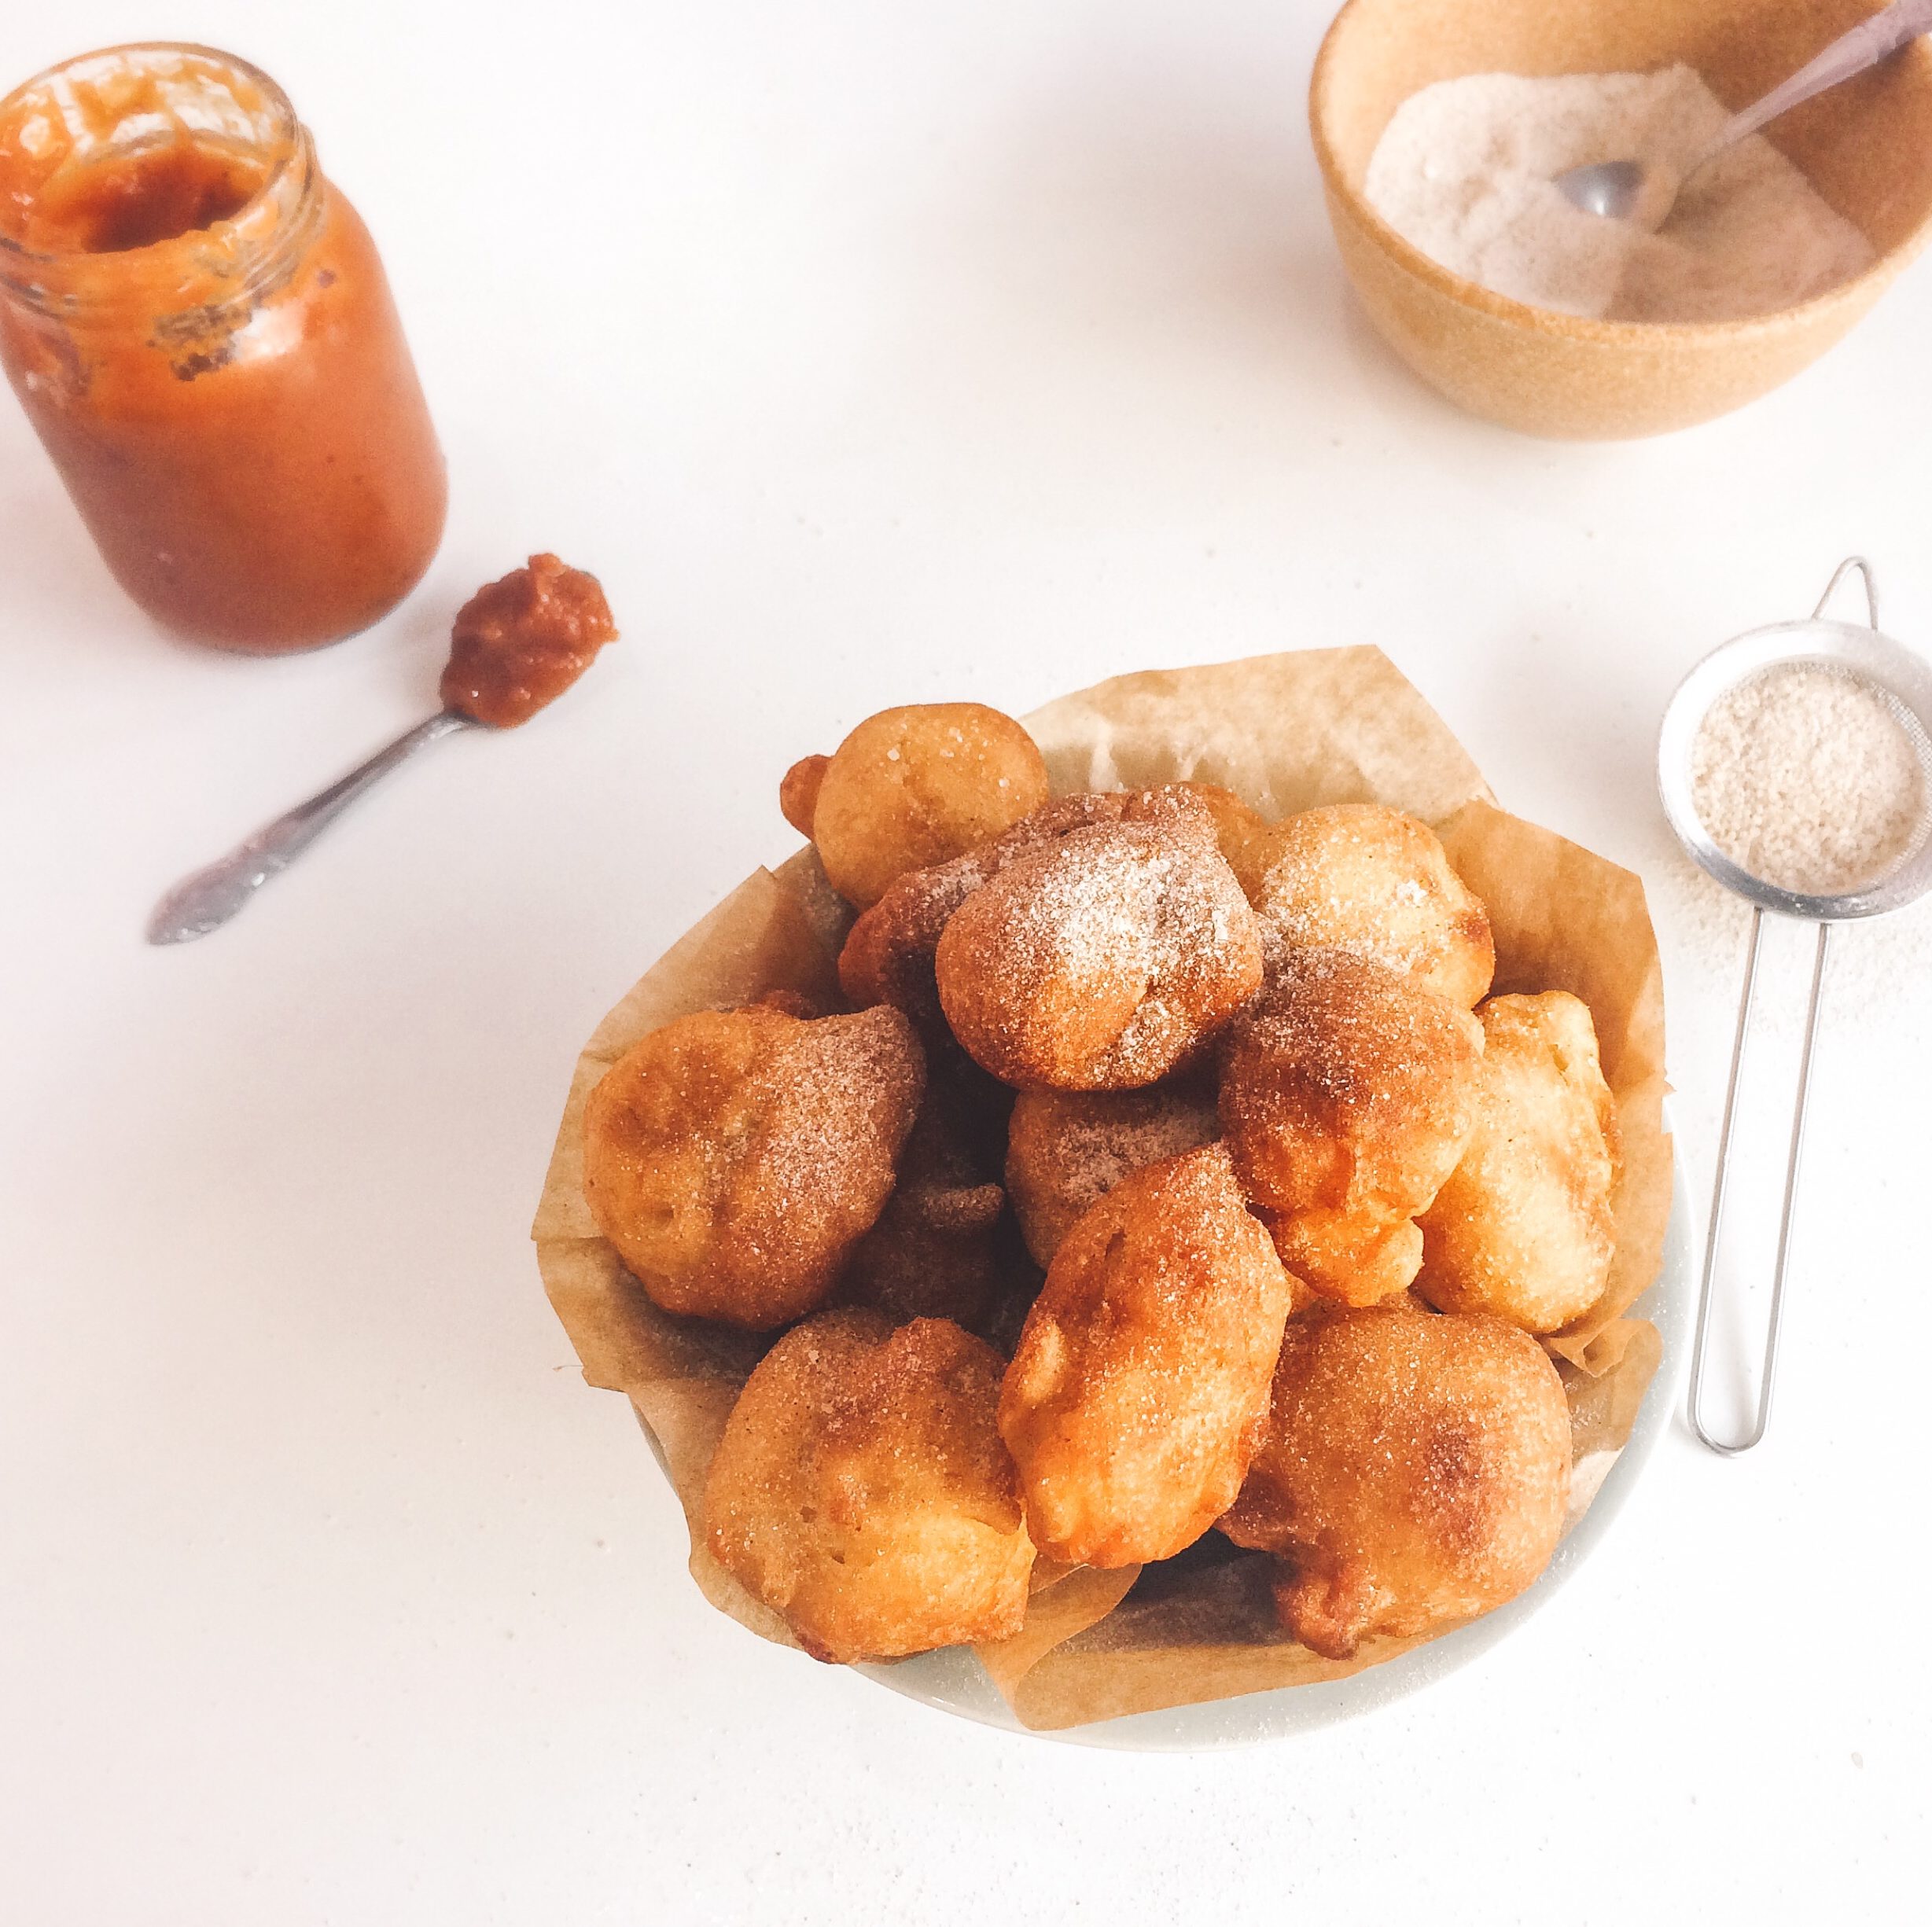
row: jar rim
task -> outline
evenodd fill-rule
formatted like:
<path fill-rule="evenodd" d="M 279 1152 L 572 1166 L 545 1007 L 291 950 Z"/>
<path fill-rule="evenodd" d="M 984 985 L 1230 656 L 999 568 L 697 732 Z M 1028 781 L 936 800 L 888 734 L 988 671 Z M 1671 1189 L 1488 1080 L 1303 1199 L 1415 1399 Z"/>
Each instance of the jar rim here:
<path fill-rule="evenodd" d="M 116 252 L 121 259 L 156 259 L 166 249 L 181 248 L 216 230 L 242 223 L 275 195 L 309 145 L 289 97 L 274 79 L 245 58 L 203 42 L 138 41 L 101 48 L 55 62 L 0 96 L 0 122 L 23 97 L 95 64 L 140 56 L 193 57 L 218 65 L 257 90 L 278 135 L 278 152 L 260 182 L 241 207 L 210 226 Z M 56 268 L 62 264 L 101 259 L 84 249 L 37 248 L 0 227 L 0 267 L 25 264 Z"/>

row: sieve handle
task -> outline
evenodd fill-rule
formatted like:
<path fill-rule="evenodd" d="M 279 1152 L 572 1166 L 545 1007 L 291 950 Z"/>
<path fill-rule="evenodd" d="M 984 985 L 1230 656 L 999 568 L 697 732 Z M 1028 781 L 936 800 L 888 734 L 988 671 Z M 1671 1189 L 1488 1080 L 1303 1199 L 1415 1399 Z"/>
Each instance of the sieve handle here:
<path fill-rule="evenodd" d="M 1864 588 L 1869 627 L 1875 632 L 1879 628 L 1877 590 L 1874 571 L 1867 557 L 1854 555 L 1842 561 L 1831 579 L 1812 612 L 1813 621 L 1821 618 L 1842 580 L 1854 571 L 1861 577 Z M 1927 0 L 1928 6 L 1932 6 L 1932 0 Z"/>
<path fill-rule="evenodd" d="M 1701 1399 L 1714 1277 L 1720 1249 L 1736 1102 L 1752 1016 L 1765 912 L 1755 909 L 1719 1145 L 1712 1205 L 1701 1284 L 1688 1398 L 1688 1418 L 1698 1436 L 1710 1450 L 1733 1457 L 1756 1447 L 1765 1433 L 1772 1395 L 1797 1193 L 1800 1179 L 1812 1068 L 1832 924 L 1820 922 L 1806 1017 L 1755 1424 L 1747 1436 L 1728 1441 L 1715 1436 L 1705 1422 Z"/>

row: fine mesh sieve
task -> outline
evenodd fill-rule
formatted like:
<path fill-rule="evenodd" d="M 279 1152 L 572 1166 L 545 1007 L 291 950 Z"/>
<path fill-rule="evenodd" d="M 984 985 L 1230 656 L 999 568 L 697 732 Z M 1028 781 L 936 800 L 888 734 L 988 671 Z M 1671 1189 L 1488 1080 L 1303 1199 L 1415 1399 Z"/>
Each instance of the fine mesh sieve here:
<path fill-rule="evenodd" d="M 1691 858 L 1717 881 L 1752 903 L 1754 914 L 1719 1144 L 1690 1378 L 1688 1416 L 1699 1438 L 1713 1450 L 1731 1456 L 1750 1449 L 1762 1440 L 1768 1418 L 1805 1127 L 1811 1071 L 1833 925 L 1899 910 L 1932 888 L 1932 665 L 1879 631 L 1875 583 L 1868 561 L 1854 557 L 1839 565 L 1810 619 L 1751 631 L 1722 645 L 1697 664 L 1670 699 L 1660 731 L 1658 781 L 1665 815 Z M 1919 762 L 1919 825 L 1890 867 L 1877 877 L 1841 894 L 1808 894 L 1788 889 L 1746 871 L 1717 847 L 1697 811 L 1693 781 L 1694 750 L 1703 723 L 1721 697 L 1771 670 L 1798 667 L 1821 668 L 1856 682 L 1879 697 L 1902 729 Z M 1736 1101 L 1753 1012 L 1765 913 L 1814 922 L 1819 930 L 1801 1057 L 1755 1426 L 1742 1439 L 1719 1440 L 1704 1422 L 1701 1400 L 1714 1273 L 1719 1251 Z M 1868 613 L 1867 626 L 1825 619 L 1823 612 L 1841 581 L 1854 569 L 1863 577 Z"/>

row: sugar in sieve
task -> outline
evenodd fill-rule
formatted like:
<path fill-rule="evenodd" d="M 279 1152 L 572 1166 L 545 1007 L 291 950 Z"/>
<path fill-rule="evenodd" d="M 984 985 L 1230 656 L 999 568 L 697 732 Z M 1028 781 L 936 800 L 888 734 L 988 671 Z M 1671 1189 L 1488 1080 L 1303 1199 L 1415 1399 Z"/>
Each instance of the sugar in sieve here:
<path fill-rule="evenodd" d="M 1810 619 L 1756 629 L 1727 642 L 1699 662 L 1676 690 L 1665 713 L 1659 739 L 1658 782 L 1665 815 L 1690 855 L 1709 876 L 1754 905 L 1752 929 L 1720 1132 L 1690 1377 L 1687 1414 L 1698 1436 L 1713 1451 L 1731 1456 L 1750 1449 L 1763 1438 L 1769 1414 L 1805 1134 L 1812 1067 L 1833 926 L 1901 909 L 1932 888 L 1932 822 L 1921 820 L 1915 837 L 1881 874 L 1840 894 L 1807 895 L 1783 888 L 1746 871 L 1717 846 L 1699 813 L 1693 778 L 1694 751 L 1702 724 L 1721 698 L 1768 671 L 1812 667 L 1844 678 L 1880 698 L 1904 732 L 1919 763 L 1919 817 L 1932 813 L 1932 665 L 1879 631 L 1876 587 L 1868 561 L 1853 557 L 1838 566 Z M 1736 1103 L 1750 1025 L 1766 912 L 1816 923 L 1817 938 L 1801 1049 L 1755 1423 L 1747 1436 L 1725 1441 L 1713 1436 L 1700 1405 L 1713 1282 L 1720 1245 Z M 1823 613 L 1842 579 L 1855 569 L 1863 579 L 1869 619 L 1864 626 L 1827 619 Z"/>

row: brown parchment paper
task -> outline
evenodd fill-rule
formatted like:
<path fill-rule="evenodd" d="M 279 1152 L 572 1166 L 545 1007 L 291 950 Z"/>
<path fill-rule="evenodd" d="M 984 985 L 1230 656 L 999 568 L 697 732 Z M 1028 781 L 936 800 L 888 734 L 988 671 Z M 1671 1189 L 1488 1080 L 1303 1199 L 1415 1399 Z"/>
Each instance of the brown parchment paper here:
<path fill-rule="evenodd" d="M 1657 1274 L 1671 1200 L 1670 1145 L 1661 1116 L 1665 1086 L 1661 968 L 1640 882 L 1633 874 L 1500 808 L 1461 745 L 1381 650 L 1356 648 L 1296 652 L 1202 667 L 1123 675 L 1050 704 L 1025 719 L 1044 753 L 1056 794 L 1194 778 L 1224 784 L 1269 818 L 1324 803 L 1380 800 L 1433 822 L 1456 869 L 1488 905 L 1497 945 L 1497 991 L 1566 988 L 1591 1005 L 1623 1135 L 1617 1258 L 1603 1300 L 1549 1344 L 1570 1398 L 1577 1471 L 1572 1525 L 1625 1442 L 1662 1351 L 1655 1328 L 1624 1315 Z M 782 1622 L 717 1566 L 705 1547 L 697 1514 L 705 1472 L 736 1394 L 767 1342 L 662 1312 L 649 1300 L 598 1232 L 582 1197 L 581 1117 L 589 1090 L 631 1043 L 679 1015 L 742 1003 L 775 987 L 835 995 L 837 954 L 851 919 L 808 848 L 778 869 L 750 877 L 661 958 L 601 1023 L 577 1063 L 532 1231 L 544 1285 L 591 1385 L 627 1395 L 687 1514 L 692 1574 L 711 1602 L 766 1638 L 795 1645 Z M 1109 1572 L 1040 1565 L 1022 1631 L 977 1651 L 1021 1722 L 1043 1729 L 1345 1675 L 1406 1652 L 1419 1640 L 1374 1640 L 1345 1663 L 1320 1660 L 1281 1632 L 1265 1594 L 1266 1562 L 1214 1535 L 1162 1567 Z"/>

